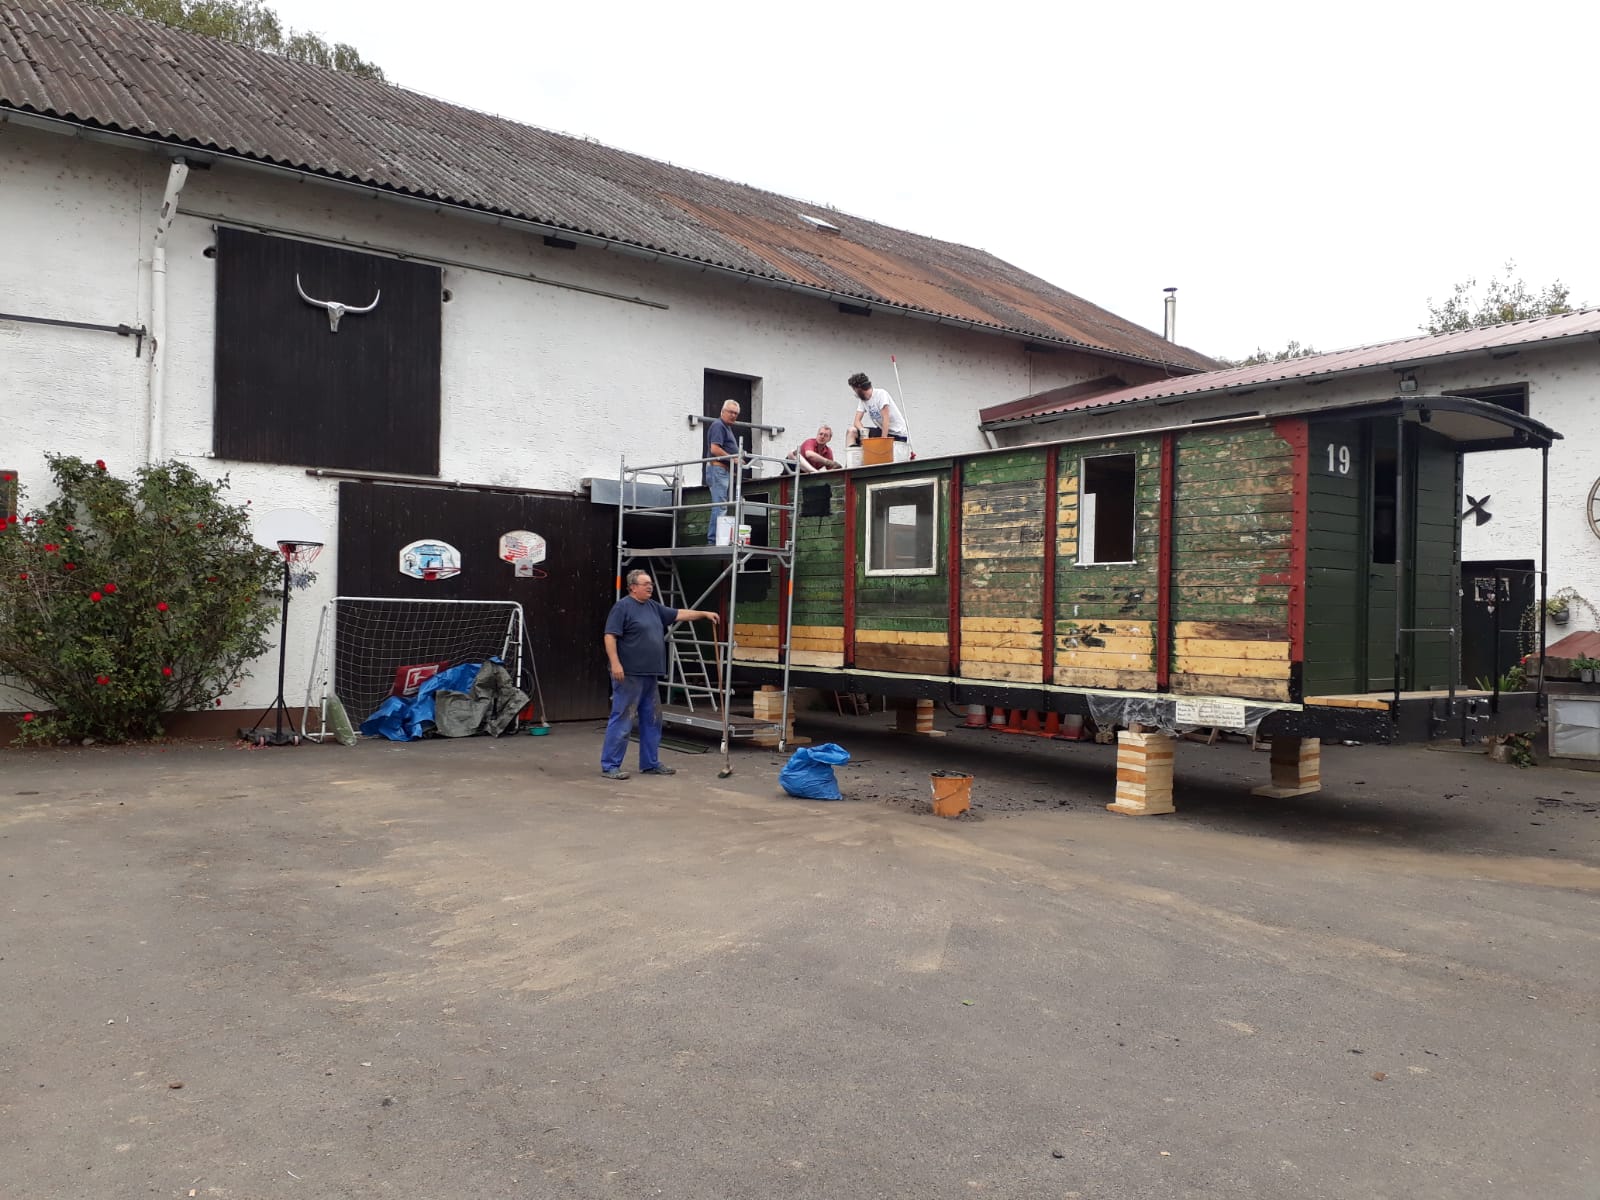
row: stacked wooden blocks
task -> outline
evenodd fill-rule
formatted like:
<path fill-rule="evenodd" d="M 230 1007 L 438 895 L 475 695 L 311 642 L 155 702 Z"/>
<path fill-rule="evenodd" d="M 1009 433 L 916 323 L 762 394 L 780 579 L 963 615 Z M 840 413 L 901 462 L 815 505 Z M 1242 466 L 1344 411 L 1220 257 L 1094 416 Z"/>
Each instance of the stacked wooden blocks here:
<path fill-rule="evenodd" d="M 1253 789 L 1252 794 L 1269 798 L 1286 798 L 1320 791 L 1320 739 L 1289 737 L 1279 735 L 1272 738 L 1270 764 L 1272 784 Z"/>
<path fill-rule="evenodd" d="M 1110 811 L 1131 815 L 1155 815 L 1175 812 L 1172 798 L 1174 738 L 1162 734 L 1118 731 L 1116 800 L 1106 806 Z"/>

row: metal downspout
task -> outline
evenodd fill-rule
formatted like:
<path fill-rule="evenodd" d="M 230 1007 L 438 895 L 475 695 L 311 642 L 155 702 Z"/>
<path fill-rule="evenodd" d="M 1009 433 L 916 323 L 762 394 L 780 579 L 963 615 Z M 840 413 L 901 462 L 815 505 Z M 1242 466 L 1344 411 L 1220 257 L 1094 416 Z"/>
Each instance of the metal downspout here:
<path fill-rule="evenodd" d="M 167 295 L 166 240 L 177 211 L 178 198 L 189 174 L 189 168 L 182 157 L 172 160 L 161 206 L 157 215 L 151 262 L 151 318 L 150 322 L 151 364 L 148 379 L 145 431 L 145 463 L 152 464 L 166 456 L 162 435 L 165 393 L 165 340 L 168 314 Z"/>

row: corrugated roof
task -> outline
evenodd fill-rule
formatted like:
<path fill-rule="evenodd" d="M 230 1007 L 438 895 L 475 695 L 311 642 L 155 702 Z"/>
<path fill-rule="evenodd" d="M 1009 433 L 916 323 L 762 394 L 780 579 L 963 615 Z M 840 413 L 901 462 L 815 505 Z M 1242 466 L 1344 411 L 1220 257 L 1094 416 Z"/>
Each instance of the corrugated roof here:
<path fill-rule="evenodd" d="M 301 63 L 67 0 L 0 0 L 0 106 L 197 147 L 511 217 L 823 292 L 950 318 L 1041 341 L 1074 344 L 1185 371 L 1209 368 L 1213 361 L 989 255 L 579 139 L 494 117 L 383 83 Z M 838 232 L 821 229 L 800 214 L 823 216 Z"/>
<path fill-rule="evenodd" d="M 1559 315 L 1527 319 L 1437 335 L 1425 335 L 1277 362 L 1193 374 L 1088 396 L 1069 398 L 1050 392 L 982 409 L 979 418 L 985 427 L 1028 422 L 1081 411 L 1145 401 L 1249 390 L 1291 382 L 1304 382 L 1341 374 L 1423 365 L 1427 362 L 1600 334 L 1600 307 Z"/>

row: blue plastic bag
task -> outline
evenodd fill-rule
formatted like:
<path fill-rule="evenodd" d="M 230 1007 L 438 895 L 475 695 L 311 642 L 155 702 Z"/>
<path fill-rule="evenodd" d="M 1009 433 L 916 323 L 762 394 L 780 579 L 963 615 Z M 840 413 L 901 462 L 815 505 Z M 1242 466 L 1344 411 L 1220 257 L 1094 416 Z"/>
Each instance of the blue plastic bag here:
<path fill-rule="evenodd" d="M 787 794 L 799 798 L 826 800 L 843 800 L 832 767 L 846 763 L 851 759 L 849 753 L 836 743 L 826 743 L 818 746 L 798 748 L 781 771 L 779 778 L 780 785 Z"/>

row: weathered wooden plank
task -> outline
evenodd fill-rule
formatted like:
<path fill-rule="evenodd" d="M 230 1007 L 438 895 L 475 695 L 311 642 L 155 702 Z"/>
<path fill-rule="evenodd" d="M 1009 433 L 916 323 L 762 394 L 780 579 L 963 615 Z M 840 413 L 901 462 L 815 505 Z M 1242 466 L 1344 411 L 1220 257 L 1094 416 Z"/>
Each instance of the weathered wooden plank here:
<path fill-rule="evenodd" d="M 793 651 L 790 656 L 790 666 L 839 667 L 844 666 L 844 655 L 842 651 L 821 652 L 817 651 Z"/>
<path fill-rule="evenodd" d="M 1057 664 L 1053 680 L 1056 685 L 1066 687 L 1081 687 L 1135 691 L 1152 691 L 1156 685 L 1156 675 L 1154 670 L 1125 670 L 1073 667 Z"/>
<path fill-rule="evenodd" d="M 1081 650 L 1119 653 L 1150 654 L 1154 652 L 1155 642 L 1154 637 L 1125 634 L 1110 634 L 1086 632 L 1081 634 L 1061 633 L 1056 640 L 1059 653 Z"/>
<path fill-rule="evenodd" d="M 1288 661 L 1291 647 L 1287 641 L 1264 641 L 1186 637 L 1174 637 L 1174 648 L 1177 655 L 1226 659 Z"/>
<path fill-rule="evenodd" d="M 947 635 L 943 632 L 874 628 L 858 628 L 856 632 L 857 643 L 876 643 L 890 645 L 948 645 Z"/>
<path fill-rule="evenodd" d="M 960 621 L 964 637 L 967 632 L 1018 633 L 1042 634 L 1043 626 L 1042 619 L 1032 618 L 994 617 L 981 616 L 965 617 Z"/>
<path fill-rule="evenodd" d="M 963 617 L 961 628 L 961 641 L 964 652 L 967 648 L 995 647 L 1021 649 L 1041 647 L 1042 632 L 1027 633 L 1010 631 L 996 632 L 978 630 L 971 627 L 971 621 Z"/>
<path fill-rule="evenodd" d="M 1225 697 L 1288 701 L 1288 680 L 1248 678 L 1177 672 L 1172 675 L 1171 689 L 1174 694 L 1203 695 Z"/>
<path fill-rule="evenodd" d="M 963 655 L 960 668 L 962 678 L 1015 682 L 1040 682 L 1042 667 L 1014 664 L 1000 664 L 968 659 Z"/>
<path fill-rule="evenodd" d="M 1175 517 L 1179 519 L 1199 517 L 1235 516 L 1273 512 L 1288 512 L 1292 510 L 1292 497 L 1289 492 L 1259 496 L 1238 496 L 1184 500 L 1175 498 L 1174 505 Z"/>
<path fill-rule="evenodd" d="M 990 646 L 972 647 L 971 658 L 975 661 L 982 661 L 994 663 L 1029 664 L 1043 665 L 1042 648 L 1024 649 L 1009 649 Z M 964 659 L 968 658 L 967 645 L 963 642 L 962 651 Z"/>
<path fill-rule="evenodd" d="M 1174 628 L 1175 637 L 1181 639 L 1199 639 L 1253 641 L 1288 641 L 1287 623 L 1267 620 L 1227 620 L 1221 621 L 1185 619 L 1176 622 Z"/>
<path fill-rule="evenodd" d="M 1176 669 L 1179 673 L 1226 677 L 1268 679 L 1289 679 L 1292 664 L 1287 661 L 1240 658 L 1206 657 L 1180 653 L 1174 657 Z"/>
<path fill-rule="evenodd" d="M 949 654 L 948 646 L 916 646 L 863 643 L 858 640 L 855 652 L 856 666 L 866 670 L 877 670 L 916 674 L 948 675 Z"/>

